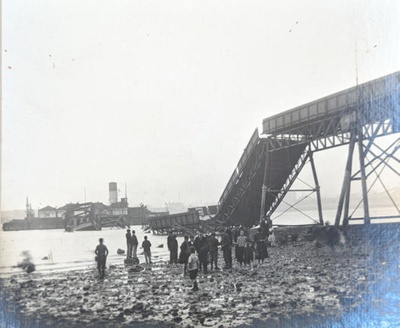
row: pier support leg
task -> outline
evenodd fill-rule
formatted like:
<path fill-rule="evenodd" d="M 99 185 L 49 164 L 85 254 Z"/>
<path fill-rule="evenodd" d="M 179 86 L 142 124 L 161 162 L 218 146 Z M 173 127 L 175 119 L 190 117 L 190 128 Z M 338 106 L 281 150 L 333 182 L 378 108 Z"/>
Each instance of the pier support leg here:
<path fill-rule="evenodd" d="M 337 212 L 335 220 L 335 226 L 339 226 L 343 208 L 344 201 L 346 196 L 346 201 L 345 210 L 347 207 L 347 216 L 345 211 L 345 217 L 347 217 L 347 222 L 344 222 L 345 226 L 348 222 L 348 210 L 350 198 L 350 190 L 351 176 L 353 156 L 355 145 L 355 137 L 353 132 L 350 138 L 351 138 L 349 146 L 348 156 L 346 165 L 345 174 L 342 187 L 338 205 Z"/>
<path fill-rule="evenodd" d="M 322 226 L 324 223 L 322 209 L 322 205 L 320 191 L 320 187 L 316 171 L 315 164 L 313 158 L 313 154 L 310 150 L 309 152 L 309 154 L 310 162 L 311 166 L 315 184 L 315 187 L 317 195 L 317 201 L 318 209 L 319 221 Z"/>
<path fill-rule="evenodd" d="M 366 224 L 370 224 L 369 206 L 368 197 L 368 193 L 366 179 L 367 179 L 366 175 L 364 159 L 364 153 L 362 136 L 361 132 L 359 133 L 358 142 L 359 157 L 360 165 L 361 178 L 362 190 L 363 197 L 364 217 L 364 223 Z"/>
<path fill-rule="evenodd" d="M 268 149 L 266 149 L 265 164 L 264 174 L 263 178 L 263 182 L 261 198 L 260 217 L 260 225 L 266 211 L 266 203 L 267 191 L 268 189 L 266 185 L 267 181 L 267 174 L 268 160 L 269 156 Z"/>

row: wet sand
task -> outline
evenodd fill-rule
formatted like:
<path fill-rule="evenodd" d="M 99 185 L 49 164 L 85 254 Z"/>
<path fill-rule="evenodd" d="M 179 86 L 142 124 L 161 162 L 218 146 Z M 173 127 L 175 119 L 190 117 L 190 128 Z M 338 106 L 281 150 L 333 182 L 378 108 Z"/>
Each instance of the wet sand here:
<path fill-rule="evenodd" d="M 346 247 L 337 247 L 334 256 L 329 248 L 323 248 L 317 259 L 314 244 L 300 237 L 300 240 L 269 249 L 270 256 L 265 263 L 251 271 L 247 268 L 240 268 L 236 262 L 232 270 L 211 271 L 199 274 L 198 280 L 200 291 L 191 293 L 191 279 L 182 276 L 182 267 L 161 262 L 149 266 L 143 265 L 143 272 L 134 272 L 123 265 L 113 265 L 107 268 L 105 280 L 99 280 L 95 269 L 48 274 L 22 274 L 1 280 L 4 320 L 17 323 L 17 327 L 125 327 L 133 326 L 224 327 L 250 326 L 287 327 L 321 327 L 332 326 L 359 327 L 362 320 L 379 322 L 379 318 L 368 317 L 368 313 L 386 301 L 383 287 L 392 291 L 398 296 L 398 259 L 383 252 L 374 252 L 363 244 Z M 222 269 L 222 253 L 218 258 Z"/>

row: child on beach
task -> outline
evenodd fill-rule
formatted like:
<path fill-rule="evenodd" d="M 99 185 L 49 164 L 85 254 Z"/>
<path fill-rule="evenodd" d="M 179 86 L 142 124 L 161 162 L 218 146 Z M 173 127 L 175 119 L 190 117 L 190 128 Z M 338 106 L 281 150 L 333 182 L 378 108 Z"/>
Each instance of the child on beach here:
<path fill-rule="evenodd" d="M 251 270 L 253 270 L 254 251 L 254 248 L 252 244 L 248 238 L 246 238 L 246 244 L 244 248 L 244 263 L 245 267 L 247 264 L 249 265 Z"/>
<path fill-rule="evenodd" d="M 271 229 L 270 234 L 268 238 L 268 240 L 273 248 L 274 247 L 277 245 L 275 243 L 276 241 L 274 233 L 274 230 L 272 230 Z"/>
<path fill-rule="evenodd" d="M 199 291 L 196 278 L 197 280 L 197 276 L 199 265 L 199 260 L 195 253 L 195 249 L 192 245 L 190 248 L 190 251 L 191 255 L 189 256 L 188 263 L 188 269 L 190 278 L 193 282 L 193 286 L 192 291 Z"/>
<path fill-rule="evenodd" d="M 142 244 L 142 245 L 144 252 L 145 260 L 146 264 L 152 264 L 151 259 L 151 253 L 150 249 L 151 245 L 150 241 L 147 240 L 147 236 L 144 236 L 144 240 Z"/>

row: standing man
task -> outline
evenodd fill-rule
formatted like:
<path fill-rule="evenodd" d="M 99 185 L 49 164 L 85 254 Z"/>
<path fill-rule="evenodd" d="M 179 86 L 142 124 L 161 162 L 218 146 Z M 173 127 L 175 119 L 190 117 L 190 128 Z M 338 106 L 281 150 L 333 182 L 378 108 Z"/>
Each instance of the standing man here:
<path fill-rule="evenodd" d="M 172 233 L 169 233 L 167 239 L 167 246 L 170 253 L 170 259 L 169 263 L 172 264 L 173 260 L 173 254 L 171 250 L 172 250 L 173 246 L 173 237 Z"/>
<path fill-rule="evenodd" d="M 207 269 L 208 259 L 207 259 L 209 251 L 209 246 L 208 241 L 206 236 L 204 236 L 200 231 L 199 236 L 197 236 L 194 242 L 194 246 L 197 252 L 200 265 L 199 270 L 203 269 L 204 273 L 207 273 Z"/>
<path fill-rule="evenodd" d="M 182 264 L 184 264 L 183 275 L 184 276 L 186 276 L 187 270 L 187 265 L 188 259 L 191 253 L 190 254 L 190 249 L 191 245 L 189 243 L 189 236 L 185 235 L 184 237 L 184 241 L 182 243 L 180 247 L 180 252 L 178 262 Z"/>
<path fill-rule="evenodd" d="M 177 264 L 178 258 L 178 243 L 175 235 L 171 235 L 169 238 L 168 242 L 168 246 L 170 253 L 170 263 L 173 264 Z"/>
<path fill-rule="evenodd" d="M 100 238 L 99 241 L 99 246 L 98 244 L 95 250 L 95 254 L 97 255 L 97 266 L 99 273 L 99 279 L 104 279 L 105 271 L 106 259 L 109 252 L 107 248 L 103 243 L 103 238 Z"/>
<path fill-rule="evenodd" d="M 203 252 L 205 251 L 205 244 L 207 244 L 207 239 L 204 237 L 202 232 L 200 231 L 198 236 L 195 237 L 193 245 L 196 251 L 199 258 L 199 269 L 201 272 L 204 260 L 204 253 L 206 253 L 205 255 L 207 256 L 208 249 L 207 247 L 207 252 Z"/>
<path fill-rule="evenodd" d="M 218 248 L 219 242 L 214 231 L 208 239 L 209 249 L 210 254 L 211 270 L 213 270 L 213 265 L 215 265 L 215 269 L 218 270 L 219 270 L 218 265 Z"/>
<path fill-rule="evenodd" d="M 132 257 L 132 237 L 131 230 L 129 229 L 127 229 L 126 237 L 127 249 L 127 259 Z"/>
<path fill-rule="evenodd" d="M 142 245 L 144 252 L 145 260 L 146 264 L 152 264 L 151 259 L 151 253 L 150 249 L 151 245 L 150 241 L 147 240 L 147 236 L 144 236 L 144 240 L 142 244 Z"/>
<path fill-rule="evenodd" d="M 223 252 L 224 262 L 225 260 L 225 269 L 233 268 L 232 267 L 232 249 L 231 251 L 232 243 L 232 239 L 229 234 L 230 230 L 227 228 L 222 236 L 221 243 L 221 248 Z"/>
<path fill-rule="evenodd" d="M 137 259 L 137 254 L 138 240 L 135 234 L 135 232 L 136 231 L 132 230 L 132 255 L 131 257 L 135 259 Z"/>
<path fill-rule="evenodd" d="M 239 263 L 241 268 L 244 261 L 244 252 L 246 244 L 246 237 L 244 233 L 244 229 L 240 230 L 240 234 L 237 238 L 236 249 L 236 258 Z"/>

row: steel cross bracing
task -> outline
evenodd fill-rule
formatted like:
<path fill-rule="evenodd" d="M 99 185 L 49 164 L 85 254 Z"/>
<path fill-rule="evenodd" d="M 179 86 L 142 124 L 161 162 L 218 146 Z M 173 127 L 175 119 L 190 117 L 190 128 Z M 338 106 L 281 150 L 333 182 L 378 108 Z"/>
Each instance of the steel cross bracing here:
<path fill-rule="evenodd" d="M 275 199 L 269 208 L 266 212 L 266 216 L 271 216 L 281 203 L 294 182 L 309 159 L 310 154 L 309 151 L 304 151 L 296 164 L 293 169 L 291 173 L 287 178 L 283 186 L 280 190 L 271 190 L 267 189 L 266 192 L 270 194 L 275 196 Z"/>
<path fill-rule="evenodd" d="M 398 163 L 400 163 L 400 159 L 396 157 L 396 153 L 400 148 L 400 138 L 398 138 L 385 149 L 376 144 L 372 140 L 366 145 L 362 144 L 364 150 L 361 156 L 367 160 L 364 166 L 366 173 L 365 178 L 367 179 L 375 174 L 375 178 L 367 190 L 367 194 L 378 181 L 380 182 L 383 188 L 397 213 L 396 215 L 367 217 L 368 220 L 375 219 L 393 219 L 400 218 L 400 211 L 399 206 L 393 198 L 381 178 L 384 169 L 388 168 L 396 175 L 400 178 L 400 172 L 393 166 L 389 164 L 389 160 L 393 160 Z M 350 194 L 346 195 L 345 191 L 343 198 L 347 196 L 345 205 L 345 209 L 343 213 L 343 223 L 348 224 L 349 220 L 365 220 L 365 217 L 353 217 L 353 215 L 361 204 L 365 201 L 366 196 L 363 197 L 354 208 L 352 213 L 349 215 L 349 210 Z M 349 180 L 344 182 L 347 192 L 350 193 L 350 184 L 353 182 L 362 180 L 361 170 L 360 169 L 351 175 Z M 335 224 L 339 224 L 342 213 L 342 208 L 339 206 Z M 372 158 L 368 159 L 369 154 Z"/>

